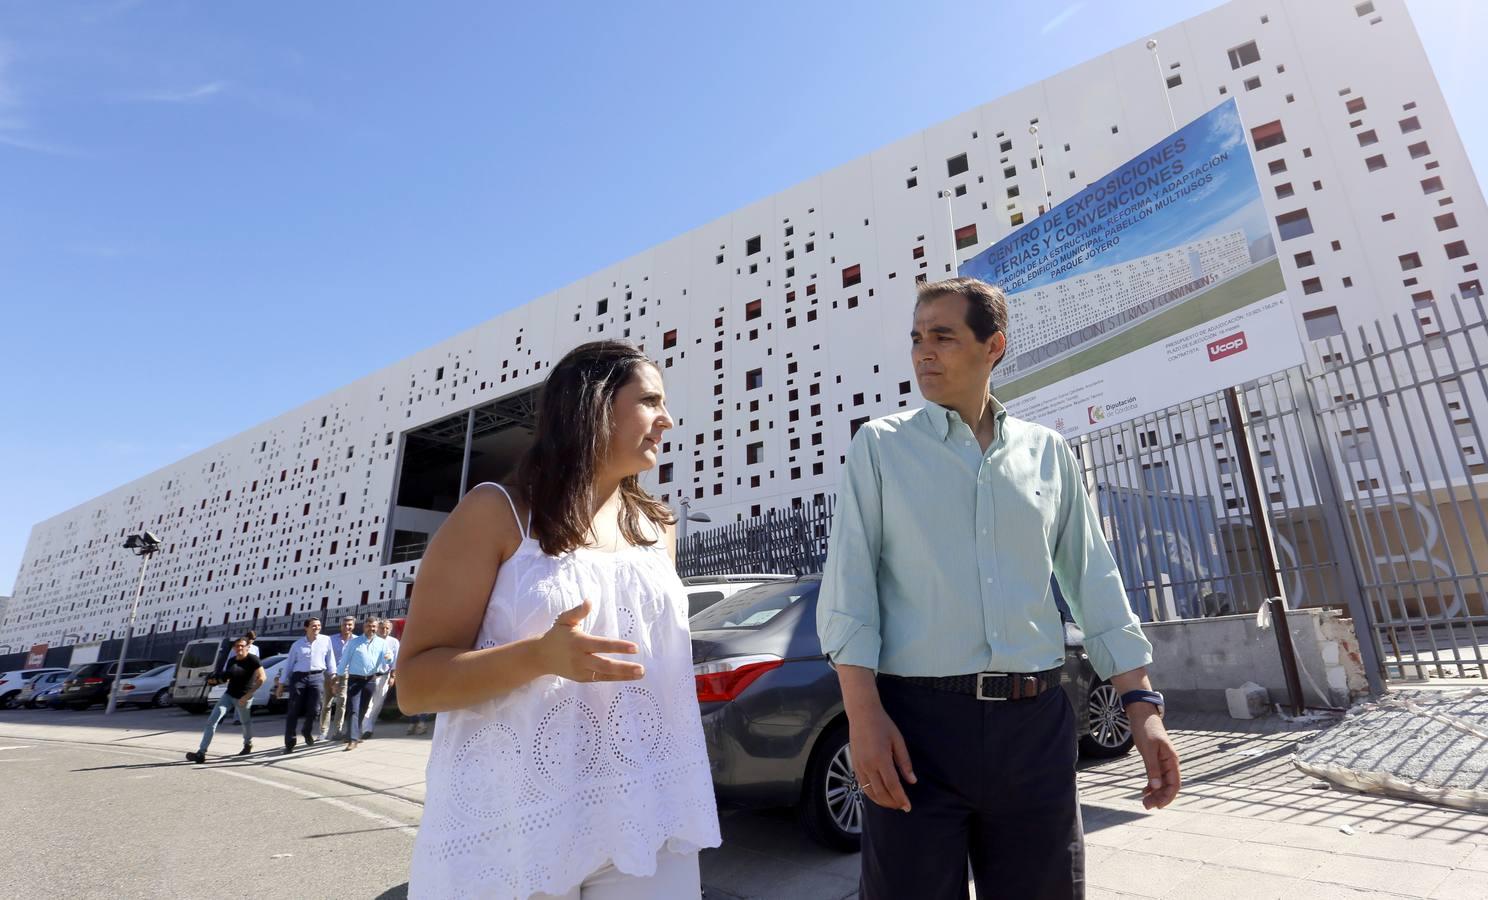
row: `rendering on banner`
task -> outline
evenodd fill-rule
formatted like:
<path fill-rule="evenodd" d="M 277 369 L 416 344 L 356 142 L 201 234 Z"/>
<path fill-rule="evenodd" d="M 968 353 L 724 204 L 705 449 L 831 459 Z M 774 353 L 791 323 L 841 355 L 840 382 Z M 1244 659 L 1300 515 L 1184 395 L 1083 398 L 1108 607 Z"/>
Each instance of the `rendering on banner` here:
<path fill-rule="evenodd" d="M 994 374 L 994 391 L 1015 415 L 1053 427 L 1068 438 L 1301 363 L 1302 345 L 1286 294 L 1275 241 L 1235 102 L 1230 99 L 963 264 L 958 272 L 1001 286 L 1009 296 L 1009 350 Z"/>

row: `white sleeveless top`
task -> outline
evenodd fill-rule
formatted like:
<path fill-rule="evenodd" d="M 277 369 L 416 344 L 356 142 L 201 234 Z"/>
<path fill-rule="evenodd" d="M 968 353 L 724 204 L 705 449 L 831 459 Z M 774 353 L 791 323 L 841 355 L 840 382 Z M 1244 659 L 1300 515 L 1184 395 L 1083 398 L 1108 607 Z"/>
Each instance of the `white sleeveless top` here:
<path fill-rule="evenodd" d="M 527 898 L 536 893 L 563 894 L 608 863 L 627 875 L 654 875 L 657 851 L 692 852 L 721 844 L 718 820 L 696 695 L 684 590 L 663 546 L 631 547 L 614 553 L 583 548 L 553 558 L 523 529 L 521 547 L 500 568 L 475 645 L 483 649 L 546 633 L 558 615 L 589 598 L 593 609 L 580 628 L 591 634 L 632 641 L 640 653 L 616 658 L 641 662 L 647 671 L 640 681 L 581 683 L 544 675 L 505 695 L 468 708 L 438 714 L 426 776 L 425 806 L 414 849 L 409 892 L 411 898 Z"/>

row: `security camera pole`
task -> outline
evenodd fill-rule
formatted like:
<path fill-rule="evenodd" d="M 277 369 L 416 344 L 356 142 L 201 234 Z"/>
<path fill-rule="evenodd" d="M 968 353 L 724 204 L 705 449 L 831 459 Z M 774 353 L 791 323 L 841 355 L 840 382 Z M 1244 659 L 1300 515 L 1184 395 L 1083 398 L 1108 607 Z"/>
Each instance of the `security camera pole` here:
<path fill-rule="evenodd" d="M 133 601 L 117 666 L 111 686 L 105 715 L 115 713 L 119 683 L 122 679 L 124 665 L 128 657 L 129 644 L 140 598 L 142 594 L 144 579 L 149 560 L 162 544 L 150 531 L 142 534 L 130 534 L 123 546 L 142 558 L 139 579 L 135 597 Z"/>

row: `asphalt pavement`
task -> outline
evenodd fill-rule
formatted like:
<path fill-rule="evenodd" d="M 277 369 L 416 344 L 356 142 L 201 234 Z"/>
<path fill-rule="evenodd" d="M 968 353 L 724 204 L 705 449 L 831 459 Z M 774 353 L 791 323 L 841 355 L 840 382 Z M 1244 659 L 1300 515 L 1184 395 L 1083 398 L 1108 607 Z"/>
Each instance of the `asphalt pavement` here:
<path fill-rule="evenodd" d="M 116 741 L 108 745 L 68 740 L 63 726 L 54 739 L 0 739 L 0 817 L 8 841 L 0 860 L 0 893 L 7 897 L 126 898 L 166 900 L 268 895 L 307 898 L 404 898 L 409 864 L 420 805 L 265 764 L 281 743 L 265 739 L 258 755 L 197 766 L 168 751 Z M 240 747 L 238 735 L 224 732 L 213 749 L 233 753 Z M 122 712 L 115 718 L 139 721 L 159 714 Z M 88 714 L 42 712 L 59 718 L 59 725 Z M 283 722 L 277 717 L 264 720 L 266 734 Z"/>

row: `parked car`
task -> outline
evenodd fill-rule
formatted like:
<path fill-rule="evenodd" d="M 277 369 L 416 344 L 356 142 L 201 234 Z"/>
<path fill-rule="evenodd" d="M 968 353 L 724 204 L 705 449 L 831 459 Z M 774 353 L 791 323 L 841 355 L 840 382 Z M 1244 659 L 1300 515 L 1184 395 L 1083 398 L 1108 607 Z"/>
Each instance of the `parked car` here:
<path fill-rule="evenodd" d="M 33 697 L 31 701 L 35 708 L 45 708 L 58 709 L 62 708 L 60 704 L 61 692 L 65 684 L 65 680 L 50 685 L 38 691 Z"/>
<path fill-rule="evenodd" d="M 47 667 L 25 670 L 16 670 L 0 673 L 0 709 L 8 709 L 15 708 L 19 701 L 21 692 L 31 680 L 41 675 L 59 672 L 68 672 L 68 669 L 59 667 Z"/>
<path fill-rule="evenodd" d="M 851 767 L 847 724 L 837 678 L 823 654 L 815 627 L 819 575 L 757 586 L 715 604 L 690 620 L 696 684 L 715 789 L 720 801 L 754 807 L 797 807 L 805 831 L 820 844 L 843 851 L 856 850 L 860 843 L 863 800 Z M 1065 661 L 1061 685 L 1074 708 L 1082 756 L 1111 757 L 1126 754 L 1132 747 L 1130 727 L 1115 691 L 1095 674 L 1083 649 L 1083 633 L 1067 621 Z"/>
<path fill-rule="evenodd" d="M 172 691 L 173 702 L 188 712 L 196 714 L 205 713 L 213 701 L 209 698 L 208 679 L 222 671 L 230 654 L 235 637 L 197 639 L 188 643 L 182 650 Z M 301 635 L 258 636 L 255 641 L 261 659 L 286 653 Z"/>
<path fill-rule="evenodd" d="M 272 697 L 273 684 L 281 669 L 286 654 L 279 654 L 271 657 L 261 659 L 260 662 L 265 671 L 265 681 L 255 692 L 252 702 L 253 709 L 265 708 L 273 712 L 287 706 L 287 698 L 276 699 Z M 208 693 L 209 704 L 214 705 L 226 690 L 226 683 L 220 682 L 210 687 Z"/>
<path fill-rule="evenodd" d="M 48 689 L 53 687 L 60 688 L 62 684 L 73 672 L 69 669 L 60 669 L 53 671 L 49 671 L 35 677 L 28 681 L 17 699 L 17 705 L 21 705 L 31 709 L 37 708 L 42 705 L 39 701 L 40 696 L 47 693 Z"/>
<path fill-rule="evenodd" d="M 120 676 L 127 679 L 168 663 L 161 660 L 127 660 L 121 665 L 119 661 L 108 661 L 88 663 L 78 667 L 74 673 L 64 681 L 58 700 L 58 705 L 82 711 L 97 703 L 106 703 L 113 678 Z"/>
<path fill-rule="evenodd" d="M 682 580 L 688 597 L 689 605 L 689 617 L 697 614 L 712 605 L 739 592 L 768 582 L 793 580 L 795 576 L 779 574 L 762 574 L 743 573 L 723 575 L 691 576 Z"/>
<path fill-rule="evenodd" d="M 150 706 L 160 708 L 172 705 L 171 688 L 176 670 L 176 664 L 165 664 L 138 675 L 124 679 L 119 685 L 118 705 Z"/>

